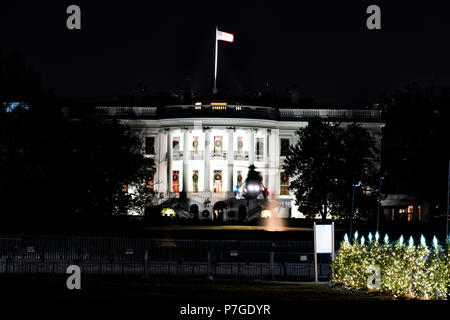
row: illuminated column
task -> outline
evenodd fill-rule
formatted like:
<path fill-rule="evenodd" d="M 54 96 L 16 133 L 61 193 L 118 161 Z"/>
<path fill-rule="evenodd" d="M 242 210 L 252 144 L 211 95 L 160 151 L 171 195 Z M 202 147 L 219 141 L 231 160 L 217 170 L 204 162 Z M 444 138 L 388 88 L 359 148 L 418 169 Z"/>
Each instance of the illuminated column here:
<path fill-rule="evenodd" d="M 209 193 L 210 189 L 210 160 L 211 156 L 210 145 L 210 134 L 209 129 L 204 129 L 205 139 L 205 153 L 204 162 L 205 166 L 204 175 L 204 191 Z"/>
<path fill-rule="evenodd" d="M 188 140 L 189 134 L 188 129 L 184 129 L 183 144 L 183 188 L 183 192 L 188 192 L 188 181 L 189 177 L 188 172 Z"/>
<path fill-rule="evenodd" d="M 271 168 L 273 168 L 273 175 L 272 173 L 273 180 L 271 180 L 271 188 L 273 193 L 279 195 L 280 193 L 280 170 L 279 168 L 282 163 L 280 163 L 280 146 L 279 129 L 272 129 L 271 134 L 272 139 L 273 143 L 272 142 L 271 161 Z"/>
<path fill-rule="evenodd" d="M 270 175 L 271 174 L 270 169 L 270 159 L 272 150 L 271 149 L 272 145 L 271 136 L 271 129 L 267 129 L 266 132 L 266 154 L 264 160 L 265 158 L 265 166 L 266 178 L 265 176 L 266 181 L 263 181 L 264 185 L 269 188 L 269 184 L 271 180 Z"/>
<path fill-rule="evenodd" d="M 253 129 L 249 129 L 249 165 L 254 165 L 255 147 L 254 145 L 255 141 L 254 135 L 254 131 Z"/>
<path fill-rule="evenodd" d="M 233 134 L 234 130 L 229 128 L 228 133 L 228 191 L 233 192 L 233 166 L 234 158 L 233 139 Z"/>
<path fill-rule="evenodd" d="M 167 167 L 167 192 L 171 192 L 172 176 L 172 153 L 171 140 L 171 136 L 170 129 L 166 129 L 167 139 L 167 151 L 166 155 Z"/>

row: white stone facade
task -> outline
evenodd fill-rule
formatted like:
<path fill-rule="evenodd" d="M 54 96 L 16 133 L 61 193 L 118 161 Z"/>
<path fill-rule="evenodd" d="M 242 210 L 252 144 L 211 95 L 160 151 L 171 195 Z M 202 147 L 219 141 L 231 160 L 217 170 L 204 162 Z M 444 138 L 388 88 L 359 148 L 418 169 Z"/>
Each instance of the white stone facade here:
<path fill-rule="evenodd" d="M 164 107 L 164 112 L 158 113 L 157 108 L 127 107 L 98 107 L 98 109 L 118 118 L 124 123 L 136 130 L 142 139 L 144 152 L 147 139 L 153 136 L 154 145 L 152 150 L 145 155 L 155 160 L 156 172 L 153 178 L 154 188 L 159 193 L 160 202 L 179 197 L 184 191 L 189 203 L 184 210 L 189 212 L 193 205 L 198 206 L 199 218 L 212 218 L 215 204 L 234 197 L 234 188 L 239 184 L 238 175 L 242 175 L 244 182 L 247 175 L 248 167 L 253 164 L 262 175 L 264 185 L 269 188 L 271 199 L 276 200 L 279 207 L 278 216 L 283 217 L 304 218 L 298 211 L 292 194 L 283 194 L 287 190 L 282 188 L 282 166 L 284 159 L 282 155 L 282 143 L 292 145 L 296 143 L 296 130 L 307 125 L 309 118 L 318 117 L 328 121 L 335 121 L 345 125 L 356 122 L 369 130 L 380 144 L 381 129 L 384 125 L 380 110 L 315 109 L 276 109 L 264 107 L 238 106 L 223 106 L 215 116 L 213 105 L 206 106 L 182 106 Z M 205 211 L 212 213 L 207 217 L 201 215 Z M 215 179 L 218 172 L 221 180 Z M 224 216 L 224 220 L 232 218 Z M 235 211 L 233 218 L 238 216 Z M 256 118 L 251 118 L 252 112 Z"/>

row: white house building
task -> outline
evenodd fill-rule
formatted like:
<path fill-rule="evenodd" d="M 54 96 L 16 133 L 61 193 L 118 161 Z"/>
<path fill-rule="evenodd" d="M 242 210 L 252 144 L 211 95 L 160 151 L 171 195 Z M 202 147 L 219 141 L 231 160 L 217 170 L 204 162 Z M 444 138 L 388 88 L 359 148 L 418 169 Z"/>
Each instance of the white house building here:
<path fill-rule="evenodd" d="M 241 219 L 264 209 L 264 205 L 250 204 L 243 200 L 235 199 L 235 191 L 246 179 L 249 166 L 254 165 L 262 178 L 262 183 L 270 190 L 271 210 L 281 217 L 304 218 L 303 214 L 297 210 L 293 196 L 288 189 L 290 179 L 283 173 L 282 166 L 288 147 L 296 142 L 295 130 L 307 125 L 310 118 L 319 118 L 325 121 L 338 122 L 344 125 L 356 122 L 371 132 L 380 144 L 381 129 L 384 125 L 380 110 L 368 109 L 295 109 L 213 103 L 205 105 L 198 103 L 194 105 L 181 105 L 158 107 L 118 107 L 104 106 L 96 107 L 97 111 L 116 118 L 136 130 L 142 139 L 144 156 L 154 159 L 156 173 L 151 179 L 154 190 L 158 192 L 159 202 L 171 207 L 180 215 L 193 216 L 203 219 L 220 219 L 224 220 Z"/>

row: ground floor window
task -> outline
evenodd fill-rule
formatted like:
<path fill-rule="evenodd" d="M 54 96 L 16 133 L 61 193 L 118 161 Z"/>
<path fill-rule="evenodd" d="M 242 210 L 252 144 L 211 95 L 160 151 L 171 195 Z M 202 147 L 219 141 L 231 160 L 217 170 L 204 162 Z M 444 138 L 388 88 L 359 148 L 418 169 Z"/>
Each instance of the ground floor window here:
<path fill-rule="evenodd" d="M 198 170 L 193 170 L 192 180 L 193 186 L 193 192 L 198 192 L 199 190 L 198 186 L 199 176 Z"/>
<path fill-rule="evenodd" d="M 213 181 L 213 188 L 214 192 L 222 192 L 223 187 L 222 184 L 222 170 L 214 170 Z"/>
<path fill-rule="evenodd" d="M 180 192 L 179 173 L 179 171 L 173 171 L 172 182 L 173 188 L 173 192 L 178 193 Z"/>
<path fill-rule="evenodd" d="M 289 195 L 289 178 L 286 173 L 281 173 L 280 178 L 280 195 Z"/>

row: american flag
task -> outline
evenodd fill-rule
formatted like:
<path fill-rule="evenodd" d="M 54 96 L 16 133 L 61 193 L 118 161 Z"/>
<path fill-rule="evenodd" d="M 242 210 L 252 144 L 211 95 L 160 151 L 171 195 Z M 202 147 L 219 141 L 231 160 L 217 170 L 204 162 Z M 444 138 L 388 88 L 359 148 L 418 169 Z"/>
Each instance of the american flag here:
<path fill-rule="evenodd" d="M 229 42 L 233 42 L 234 40 L 234 36 L 233 34 L 224 32 L 217 30 L 216 37 L 217 40 L 225 41 Z"/>

